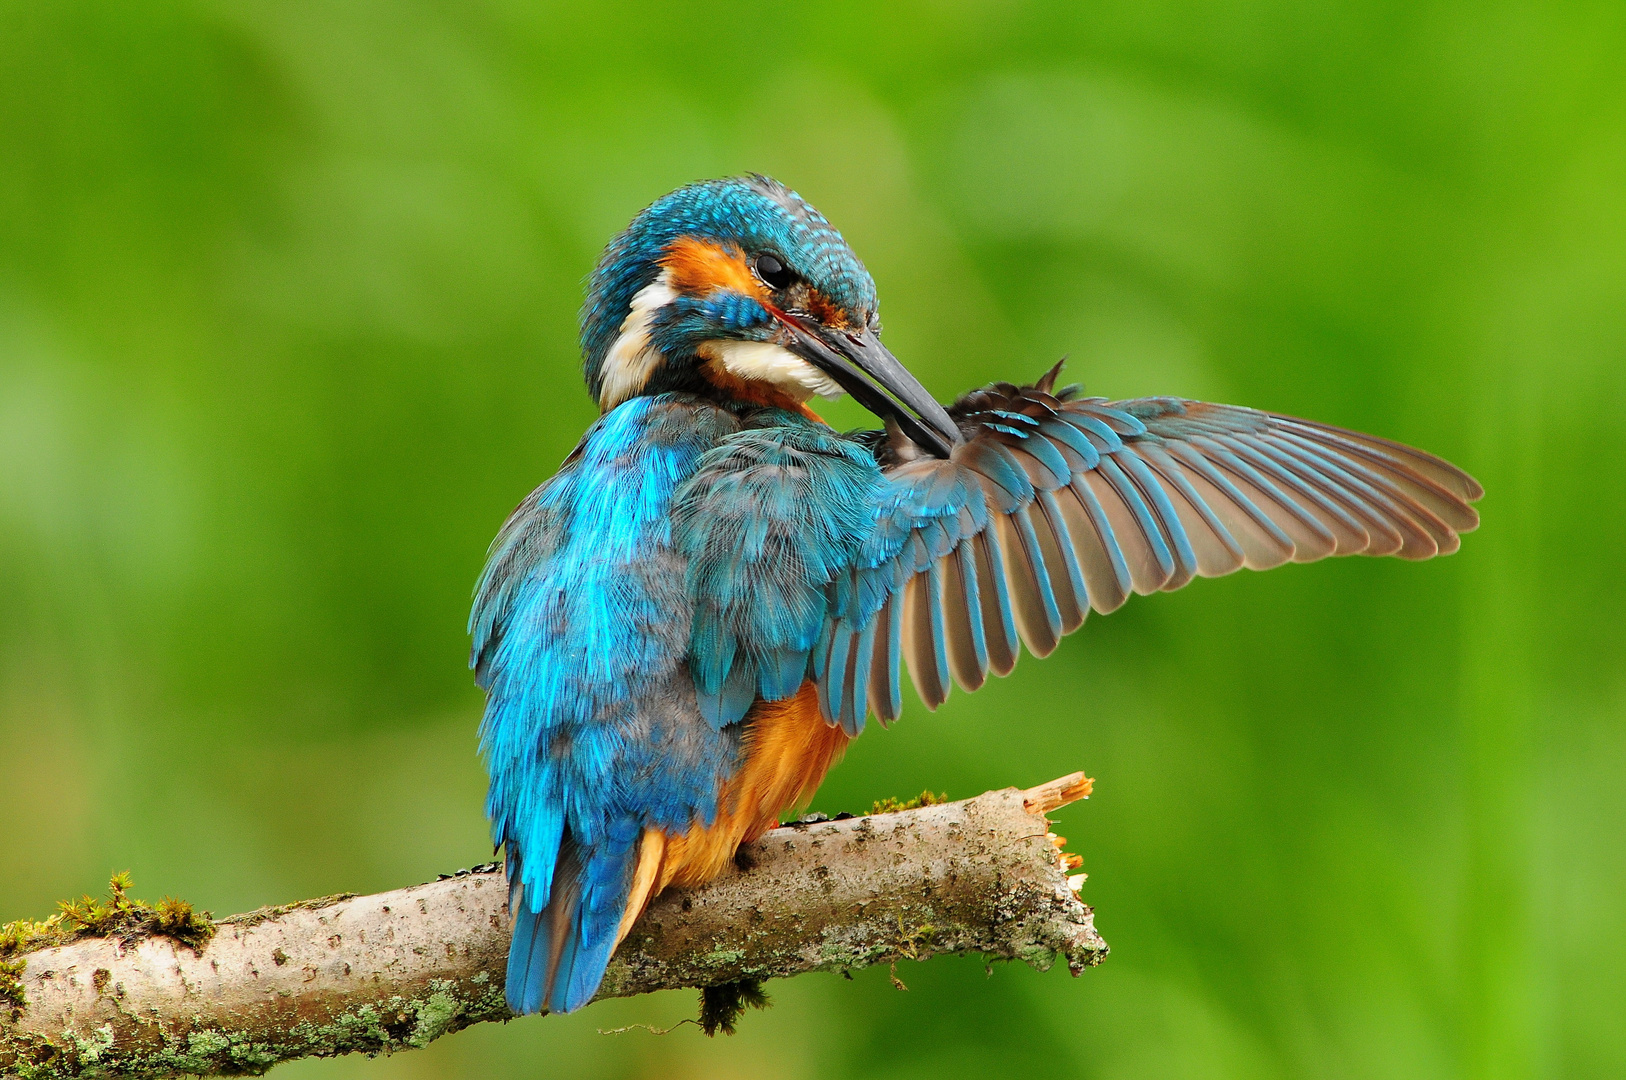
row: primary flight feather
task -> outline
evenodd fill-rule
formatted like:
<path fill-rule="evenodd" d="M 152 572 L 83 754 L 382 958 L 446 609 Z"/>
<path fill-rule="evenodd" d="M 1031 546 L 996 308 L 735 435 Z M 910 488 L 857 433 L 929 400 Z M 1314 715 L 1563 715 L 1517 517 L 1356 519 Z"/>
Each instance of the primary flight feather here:
<path fill-rule="evenodd" d="M 586 381 L 603 412 L 558 473 L 523 501 L 495 540 L 471 613 L 472 663 L 488 701 L 481 729 L 494 841 L 504 847 L 514 924 L 505 991 L 513 1012 L 570 1011 L 592 1000 L 615 948 L 650 900 L 669 884 L 699 885 L 813 791 L 870 714 L 889 721 L 901 712 L 903 667 L 928 707 L 1014 667 L 1021 644 L 1044 657 L 1093 610 L 1110 613 L 1132 593 L 1173 590 L 1196 578 L 1356 552 L 1419 559 L 1452 552 L 1477 522 L 1478 483 L 1444 460 L 1388 440 L 1252 409 L 1160 397 L 1111 402 L 1054 386 L 1059 366 L 1028 387 L 997 383 L 942 407 L 880 343 L 874 282 L 836 230 L 794 192 L 763 176 L 691 184 L 655 202 L 607 247 L 592 277 L 581 323 Z M 806 403 L 845 391 L 885 422 L 885 430 L 840 434 L 824 424 Z"/>

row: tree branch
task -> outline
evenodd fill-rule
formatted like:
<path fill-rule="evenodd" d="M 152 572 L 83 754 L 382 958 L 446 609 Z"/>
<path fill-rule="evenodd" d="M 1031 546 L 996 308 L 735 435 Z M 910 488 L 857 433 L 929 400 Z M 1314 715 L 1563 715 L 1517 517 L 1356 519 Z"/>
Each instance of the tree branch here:
<path fill-rule="evenodd" d="M 0 1017 L 0 1074 L 40 1080 L 82 1076 L 226 1075 L 262 1072 L 281 1061 L 309 1056 L 410 1049 L 477 1022 L 510 1019 L 501 992 L 509 932 L 506 878 L 493 866 L 374 896 L 331 897 L 227 918 L 199 952 L 164 937 L 89 938 L 23 955 L 23 1007 Z M 1083 881 L 1042 815 L 1089 794 L 1090 781 L 1080 773 L 1029 790 L 1005 789 L 967 800 L 886 814 L 778 828 L 741 851 L 740 866 L 699 890 L 669 890 L 657 899 L 619 948 L 599 998 L 853 968 L 947 953 L 978 953 L 1046 969 L 1060 957 L 1074 974 L 1101 961 L 1108 949 L 1074 890 Z"/>

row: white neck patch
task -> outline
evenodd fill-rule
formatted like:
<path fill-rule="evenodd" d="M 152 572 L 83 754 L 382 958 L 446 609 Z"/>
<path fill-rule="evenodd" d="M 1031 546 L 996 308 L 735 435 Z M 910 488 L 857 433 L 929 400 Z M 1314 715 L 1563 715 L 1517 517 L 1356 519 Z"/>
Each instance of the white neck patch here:
<path fill-rule="evenodd" d="M 670 270 L 663 269 L 659 277 L 635 294 L 617 336 L 607 352 L 601 370 L 600 408 L 606 412 L 642 392 L 665 358 L 650 340 L 649 331 L 655 312 L 677 299 Z M 726 373 L 741 380 L 766 384 L 800 403 L 816 395 L 832 399 L 844 393 L 838 384 L 822 371 L 774 343 L 721 339 L 702 343 L 696 351 L 704 358 L 713 361 Z"/>
<path fill-rule="evenodd" d="M 600 407 L 607 412 L 642 391 L 664 358 L 649 339 L 649 327 L 654 312 L 675 300 L 677 295 L 671 283 L 670 271 L 663 269 L 659 277 L 634 295 L 617 337 L 606 354 L 601 370 Z"/>
<path fill-rule="evenodd" d="M 734 340 L 715 340 L 703 343 L 697 350 L 700 355 L 717 363 L 725 372 L 744 381 L 765 383 L 798 402 L 804 402 L 814 395 L 830 398 L 839 397 L 844 392 L 837 383 L 822 371 L 775 343 Z"/>

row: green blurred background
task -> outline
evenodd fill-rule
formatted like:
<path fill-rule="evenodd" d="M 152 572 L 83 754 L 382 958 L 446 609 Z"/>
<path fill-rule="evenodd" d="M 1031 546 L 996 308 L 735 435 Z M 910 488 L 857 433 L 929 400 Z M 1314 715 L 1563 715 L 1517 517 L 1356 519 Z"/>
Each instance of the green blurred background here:
<path fill-rule="evenodd" d="M 553 470 L 595 413 L 579 383 L 574 325 L 581 283 L 601 245 L 642 205 L 685 180 L 754 169 L 790 182 L 837 223 L 878 278 L 890 345 L 942 398 L 989 379 L 1033 376 L 1063 353 L 1092 392 L 1183 394 L 1269 407 L 1397 437 L 1451 457 L 1485 482 L 1484 528 L 1441 563 L 1351 560 L 1205 582 L 1092 621 L 1047 661 L 861 739 L 814 803 L 830 813 L 928 787 L 960 796 L 1087 768 L 1099 794 L 1061 813 L 1113 955 L 1080 979 L 954 957 L 885 970 L 784 982 L 735 1039 L 596 1030 L 694 1014 L 686 993 L 464 1032 L 409 1055 L 288 1065 L 283 1080 L 418 1077 L 1604 1078 L 1626 1074 L 1626 573 L 1626 7 L 1613 3 L 1190 2 L 675 4 L 6 0 L 0 22 L 0 918 L 35 915 L 129 867 L 143 896 L 176 893 L 220 913 L 335 891 L 396 888 L 488 857 L 463 619 L 485 546 L 511 506 Z"/>

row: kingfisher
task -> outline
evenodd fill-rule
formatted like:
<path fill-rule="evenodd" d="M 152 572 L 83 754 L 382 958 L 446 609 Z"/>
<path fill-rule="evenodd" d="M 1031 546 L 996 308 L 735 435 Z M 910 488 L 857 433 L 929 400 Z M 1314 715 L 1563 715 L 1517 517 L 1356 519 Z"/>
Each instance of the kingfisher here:
<path fill-rule="evenodd" d="M 1042 658 L 1093 611 L 1109 614 L 1131 595 L 1178 589 L 1194 579 L 1354 553 L 1418 560 L 1453 552 L 1477 521 L 1481 485 L 1454 464 L 1394 441 L 1274 413 L 1170 397 L 1106 400 L 1057 383 L 1060 364 L 1029 385 L 994 383 L 943 407 L 882 344 L 875 282 L 837 230 L 797 193 L 764 175 L 686 185 L 649 205 L 606 247 L 591 276 L 580 323 L 585 380 L 602 413 L 553 476 L 519 504 L 493 543 L 471 613 L 472 667 L 487 699 L 480 732 L 493 841 L 504 850 L 513 925 L 505 995 L 514 1014 L 573 1011 L 595 996 L 616 946 L 663 888 L 704 884 L 815 790 L 871 715 L 886 724 L 902 712 L 903 669 L 928 710 L 1015 667 L 1021 647 Z M 845 393 L 878 418 L 877 429 L 838 433 L 808 403 Z"/>

